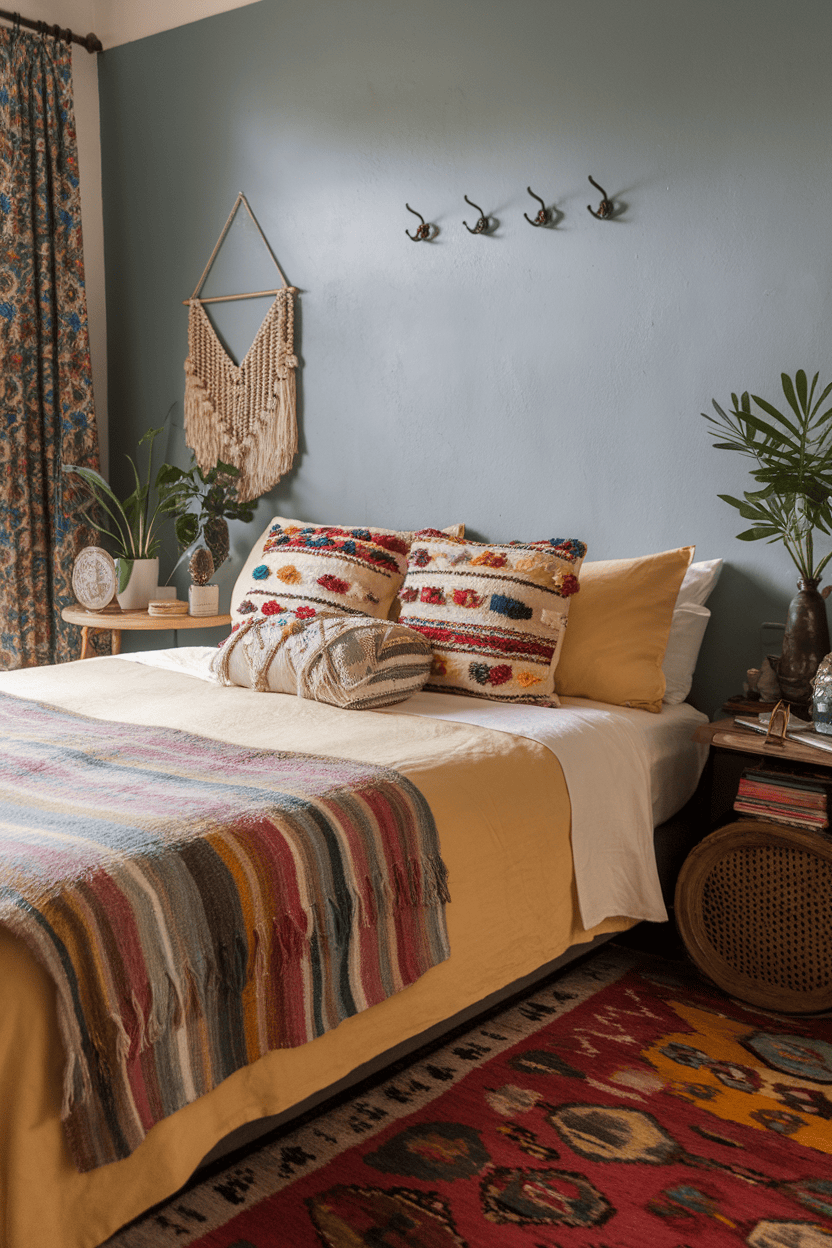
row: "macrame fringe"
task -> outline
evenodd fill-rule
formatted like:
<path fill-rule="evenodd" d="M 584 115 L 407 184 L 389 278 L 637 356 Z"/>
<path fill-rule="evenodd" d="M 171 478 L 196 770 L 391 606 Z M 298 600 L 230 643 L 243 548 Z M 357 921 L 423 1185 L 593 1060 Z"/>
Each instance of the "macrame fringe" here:
<path fill-rule="evenodd" d="M 249 501 L 268 491 L 290 469 L 297 450 L 296 397 L 295 369 L 298 363 L 293 351 L 293 287 L 278 293 L 240 367 L 233 365 L 198 299 L 191 300 L 189 315 L 189 353 L 185 363 L 186 382 L 184 412 L 186 438 L 203 473 L 214 467 L 219 459 L 238 468 L 237 492 L 241 501 Z"/>

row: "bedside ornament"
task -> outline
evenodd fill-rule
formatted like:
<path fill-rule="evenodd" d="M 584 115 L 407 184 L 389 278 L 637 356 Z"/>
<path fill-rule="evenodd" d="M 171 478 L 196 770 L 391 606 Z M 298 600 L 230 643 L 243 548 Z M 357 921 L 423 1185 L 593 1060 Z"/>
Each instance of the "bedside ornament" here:
<path fill-rule="evenodd" d="M 118 603 L 113 601 L 116 593 L 118 580 L 115 563 L 111 555 L 105 549 L 95 546 L 90 546 L 81 550 L 75 561 L 71 580 L 73 592 L 81 606 L 88 610 L 99 612 L 107 611 L 116 612 L 120 611 Z"/>
<path fill-rule="evenodd" d="M 189 562 L 189 569 L 193 584 L 197 586 L 203 586 L 208 583 L 215 569 L 214 561 L 210 550 L 200 546 L 193 553 Z"/>
<path fill-rule="evenodd" d="M 765 744 L 769 745 L 786 746 L 786 734 L 789 726 L 790 714 L 789 704 L 780 700 L 776 705 L 769 716 Z"/>
<path fill-rule="evenodd" d="M 832 736 L 832 654 L 828 654 L 821 662 L 812 683 L 813 691 L 811 714 L 815 729 L 819 733 Z"/>
<path fill-rule="evenodd" d="M 207 583 L 214 571 L 214 561 L 210 551 L 203 547 L 199 547 L 193 553 L 189 562 L 189 569 L 193 582 L 189 589 L 189 602 L 190 614 L 199 618 L 218 614 L 218 604 L 219 589 L 217 585 Z"/>
<path fill-rule="evenodd" d="M 780 700 L 781 695 L 779 682 L 770 657 L 766 657 L 762 664 L 757 684 L 757 691 L 760 697 L 764 701 L 776 702 Z"/>

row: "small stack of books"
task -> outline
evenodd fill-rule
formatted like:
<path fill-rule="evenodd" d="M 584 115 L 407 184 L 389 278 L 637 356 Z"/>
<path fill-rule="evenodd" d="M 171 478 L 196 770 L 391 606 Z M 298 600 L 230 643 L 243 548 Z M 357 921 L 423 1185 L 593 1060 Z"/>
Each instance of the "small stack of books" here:
<path fill-rule="evenodd" d="M 750 768 L 743 772 L 734 804 L 735 811 L 769 821 L 807 829 L 823 830 L 829 827 L 828 801 L 830 782 L 828 777 L 808 774 L 794 774 L 784 771 Z"/>

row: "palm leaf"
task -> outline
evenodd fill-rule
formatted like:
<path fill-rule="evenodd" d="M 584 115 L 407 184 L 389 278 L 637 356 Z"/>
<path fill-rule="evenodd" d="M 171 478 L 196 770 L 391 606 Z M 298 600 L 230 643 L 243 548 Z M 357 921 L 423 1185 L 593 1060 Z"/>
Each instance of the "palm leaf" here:
<path fill-rule="evenodd" d="M 799 421 L 803 421 L 808 411 L 807 396 L 807 379 L 804 370 L 797 370 L 794 385 L 786 373 L 781 374 L 781 382 L 786 396 L 797 416 Z"/>
<path fill-rule="evenodd" d="M 793 424 L 785 415 L 768 402 L 757 396 L 753 396 L 754 402 L 764 410 L 770 417 L 781 422 L 794 436 L 799 442 L 801 435 L 800 429 Z M 778 442 L 782 441 L 784 434 L 768 424 L 766 427 L 771 437 Z M 749 413 L 744 418 L 753 423 L 758 419 Z"/>

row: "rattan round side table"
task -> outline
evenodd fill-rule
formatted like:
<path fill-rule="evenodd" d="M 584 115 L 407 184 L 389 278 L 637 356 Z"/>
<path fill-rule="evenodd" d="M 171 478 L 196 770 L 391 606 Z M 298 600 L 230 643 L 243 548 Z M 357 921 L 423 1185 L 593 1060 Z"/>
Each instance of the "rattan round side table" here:
<path fill-rule="evenodd" d="M 750 819 L 739 819 L 709 834 L 689 853 L 678 878 L 675 899 L 676 920 L 688 952 L 701 971 L 722 989 L 752 1005 L 792 1014 L 821 1012 L 832 1009 L 832 837 L 816 832 Z"/>

